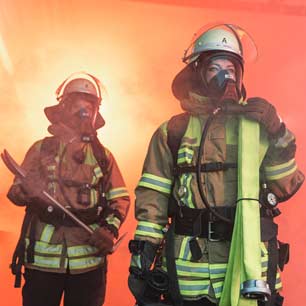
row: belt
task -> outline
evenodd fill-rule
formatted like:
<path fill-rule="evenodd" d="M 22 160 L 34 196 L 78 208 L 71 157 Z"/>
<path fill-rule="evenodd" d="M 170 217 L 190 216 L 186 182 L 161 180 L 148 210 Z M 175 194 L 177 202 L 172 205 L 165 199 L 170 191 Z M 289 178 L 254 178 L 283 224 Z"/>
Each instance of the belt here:
<path fill-rule="evenodd" d="M 177 213 L 174 218 L 175 218 L 175 223 L 174 232 L 179 235 L 183 235 L 195 237 L 206 238 L 211 241 L 230 240 L 232 235 L 233 227 L 233 223 L 228 223 L 218 220 L 209 210 L 205 209 L 193 209 L 186 207 L 181 207 L 180 213 Z M 220 214 L 228 218 L 233 221 L 235 217 L 235 207 L 220 207 L 216 208 L 212 208 Z"/>
<path fill-rule="evenodd" d="M 50 212 L 47 207 L 42 209 L 42 206 L 36 205 L 35 204 L 28 208 L 34 214 L 36 214 L 41 221 L 46 223 L 51 224 L 58 226 L 60 225 L 73 227 L 78 225 L 74 222 L 71 218 L 67 216 L 61 211 L 57 208 L 55 208 Z M 71 212 L 77 217 L 84 223 L 88 225 L 91 224 L 100 222 L 102 218 L 102 212 L 100 206 L 95 207 L 86 209 L 81 211 L 82 210 L 71 209 Z"/>
<path fill-rule="evenodd" d="M 175 220 L 174 230 L 175 234 L 195 237 L 206 238 L 210 241 L 220 241 L 225 240 L 230 241 L 232 236 L 233 229 L 236 209 L 236 207 L 221 207 L 211 208 L 232 221 L 232 223 L 227 223 L 218 219 L 207 209 L 194 209 L 183 206 L 179 208 L 173 217 Z M 272 238 L 277 236 L 277 224 L 273 223 L 273 218 L 269 216 L 261 209 L 261 216 L 260 220 L 261 228 L 261 241 L 268 241 Z"/>

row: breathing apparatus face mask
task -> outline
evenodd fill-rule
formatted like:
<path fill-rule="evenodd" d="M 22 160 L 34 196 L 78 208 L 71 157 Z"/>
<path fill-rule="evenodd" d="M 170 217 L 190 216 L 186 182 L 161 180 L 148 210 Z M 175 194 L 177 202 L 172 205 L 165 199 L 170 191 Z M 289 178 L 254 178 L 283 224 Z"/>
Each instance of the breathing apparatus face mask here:
<path fill-rule="evenodd" d="M 243 69 L 242 63 L 238 59 L 233 56 L 223 52 L 222 54 L 204 54 L 199 60 L 196 66 L 196 69 L 200 78 L 200 82 L 203 94 L 213 99 L 217 104 L 230 103 L 238 103 L 243 95 L 242 77 Z"/>
<path fill-rule="evenodd" d="M 208 92 L 209 96 L 215 98 L 220 104 L 228 102 L 236 103 L 240 100 L 241 96 L 241 93 L 239 88 L 237 85 L 236 81 L 227 70 L 221 70 L 211 79 L 209 81 L 207 85 Z"/>
<path fill-rule="evenodd" d="M 76 99 L 68 101 L 64 103 L 63 122 L 65 124 L 75 131 L 80 134 L 82 138 L 91 137 L 95 132 L 94 126 L 97 113 L 98 109 L 94 102 L 88 101 L 81 98 L 76 98 Z"/>

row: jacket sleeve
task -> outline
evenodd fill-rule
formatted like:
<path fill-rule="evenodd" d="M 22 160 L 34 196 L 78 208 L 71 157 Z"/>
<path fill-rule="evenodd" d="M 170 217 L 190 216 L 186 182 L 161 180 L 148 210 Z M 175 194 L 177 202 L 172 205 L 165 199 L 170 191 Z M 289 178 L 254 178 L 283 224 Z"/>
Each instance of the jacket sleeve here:
<path fill-rule="evenodd" d="M 105 184 L 106 198 L 108 202 L 108 206 L 104 215 L 104 222 L 101 224 L 109 228 L 118 238 L 118 231 L 125 219 L 130 205 L 130 198 L 127 189 L 120 171 L 116 161 L 114 157 L 110 151 L 106 149 L 106 154 L 108 161 L 108 167 L 107 172 L 105 176 Z"/>
<path fill-rule="evenodd" d="M 141 176 L 135 192 L 136 193 L 135 216 L 138 222 L 135 234 L 135 240 L 146 240 L 156 244 L 160 244 L 164 235 L 164 228 L 168 222 L 168 202 L 171 192 L 173 179 L 172 172 L 173 162 L 171 153 L 167 143 L 167 122 L 158 128 L 152 137 L 145 160 Z"/>
<path fill-rule="evenodd" d="M 294 134 L 284 126 L 284 131 L 282 136 L 274 140 L 270 140 L 270 145 L 263 161 L 263 170 L 268 189 L 272 191 L 278 198 L 280 202 L 286 201 L 295 194 L 302 184 L 304 180 L 304 175 L 298 168 L 295 159 L 296 146 Z"/>
<path fill-rule="evenodd" d="M 41 140 L 34 143 L 27 152 L 25 157 L 21 165 L 21 166 L 26 173 L 28 177 L 34 180 L 39 181 L 41 180 L 40 165 L 40 154 Z M 7 195 L 8 199 L 18 206 L 22 206 L 27 205 L 28 197 L 25 191 L 22 187 L 22 183 L 21 178 L 15 177 L 13 184 L 10 188 Z"/>

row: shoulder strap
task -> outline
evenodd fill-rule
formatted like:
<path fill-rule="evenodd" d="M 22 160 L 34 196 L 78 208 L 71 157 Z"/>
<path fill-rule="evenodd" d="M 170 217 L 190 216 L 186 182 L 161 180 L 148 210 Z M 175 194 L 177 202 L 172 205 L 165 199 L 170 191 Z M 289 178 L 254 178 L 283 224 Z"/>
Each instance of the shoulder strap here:
<path fill-rule="evenodd" d="M 95 137 L 92 142 L 92 146 L 93 152 L 94 155 L 97 160 L 98 164 L 101 169 L 101 170 L 104 175 L 107 171 L 108 165 L 108 159 L 107 159 L 105 147 L 104 147 L 97 137 Z"/>
<path fill-rule="evenodd" d="M 186 112 L 181 114 L 173 116 L 169 121 L 167 127 L 167 143 L 171 151 L 174 163 L 174 166 L 176 166 L 177 162 L 178 151 L 181 143 L 181 141 L 186 131 L 188 124 L 190 116 L 190 115 L 191 114 Z"/>
<path fill-rule="evenodd" d="M 99 194 L 100 200 L 99 198 L 100 205 L 104 208 L 106 208 L 108 203 L 106 197 L 106 187 L 105 174 L 107 173 L 108 165 L 108 161 L 105 148 L 99 140 L 98 137 L 94 137 L 91 144 L 92 144 L 93 153 L 103 174 L 103 176 L 100 180 L 99 185 Z"/>
<path fill-rule="evenodd" d="M 59 139 L 53 136 L 49 137 L 45 137 L 42 141 L 40 152 L 43 156 L 47 156 L 54 157 L 58 154 L 60 144 Z"/>

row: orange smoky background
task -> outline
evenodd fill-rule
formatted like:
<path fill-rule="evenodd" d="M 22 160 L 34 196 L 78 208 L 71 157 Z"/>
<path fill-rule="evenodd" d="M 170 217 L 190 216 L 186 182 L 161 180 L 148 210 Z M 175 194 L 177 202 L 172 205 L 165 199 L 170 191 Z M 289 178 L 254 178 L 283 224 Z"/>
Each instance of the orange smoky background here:
<path fill-rule="evenodd" d="M 306 173 L 306 141 L 305 137 L 306 89 L 305 73 L 306 69 L 306 7 L 305 0 L 284 0 L 170 1 L 114 1 L 82 0 L 67 1 L 51 0 L 47 1 L 31 0 L 24 1 L 10 0 L 1 0 L 0 5 L 0 150 L 7 149 L 20 163 L 28 147 L 36 140 L 47 135 L 48 122 L 43 113 L 43 107 L 56 103 L 54 92 L 61 82 L 73 72 L 84 70 L 97 76 L 107 88 L 107 97 L 102 103 L 101 112 L 106 120 L 106 125 L 99 133 L 100 139 L 114 154 L 122 171 L 132 198 L 132 204 L 127 220 L 122 229 L 129 232 L 129 236 L 110 259 L 106 302 L 106 306 L 133 305 L 133 299 L 127 288 L 129 257 L 127 246 L 128 240 L 132 237 L 135 226 L 133 203 L 134 199 L 133 192 L 140 174 L 148 143 L 153 132 L 161 123 L 180 111 L 179 104 L 171 94 L 171 83 L 174 76 L 183 66 L 181 58 L 191 39 L 193 33 L 204 24 L 219 21 L 237 24 L 244 28 L 253 36 L 259 51 L 258 61 L 245 66 L 245 83 L 249 96 L 262 96 L 275 104 L 281 117 L 296 135 L 298 144 L 297 161 L 302 171 Z M 292 243 L 290 263 L 283 273 L 285 306 L 300 305 L 305 296 L 306 274 L 306 263 L 304 258 L 306 235 L 304 224 L 306 213 L 304 206 L 306 192 L 304 187 L 293 199 L 281 205 L 282 215 L 276 219 L 280 226 L 280 240 Z M 19 232 L 24 212 L 22 208 L 13 206 L 5 197 L 13 178 L 12 174 L 0 162 L 0 304 L 4 306 L 21 305 L 21 290 L 13 288 L 13 278 L 10 274 L 8 266 Z"/>

